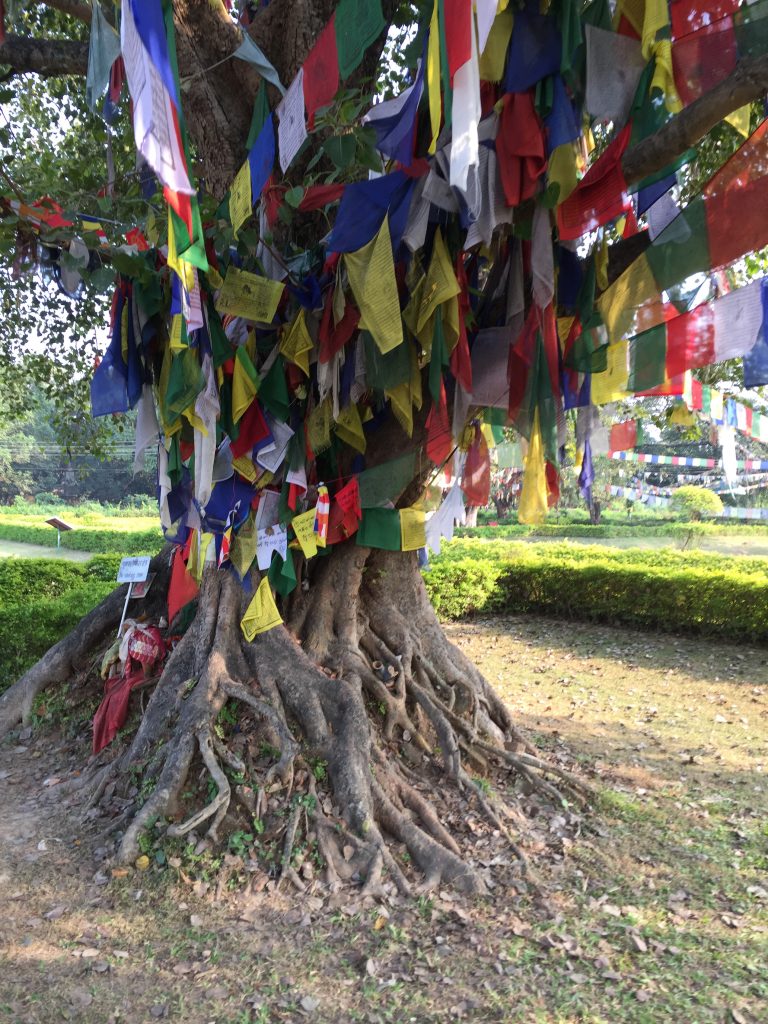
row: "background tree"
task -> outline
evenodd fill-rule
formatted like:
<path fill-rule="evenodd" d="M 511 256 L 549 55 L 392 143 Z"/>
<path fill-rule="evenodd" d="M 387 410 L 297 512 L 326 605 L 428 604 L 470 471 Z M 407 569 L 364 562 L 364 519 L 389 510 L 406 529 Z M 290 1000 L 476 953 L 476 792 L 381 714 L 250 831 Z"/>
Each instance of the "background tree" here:
<path fill-rule="evenodd" d="M 161 816 L 170 817 L 169 836 L 204 830 L 213 840 L 228 826 L 236 795 L 251 815 L 282 806 L 289 816 L 280 820 L 285 872 L 297 830 L 308 817 L 324 858 L 329 881 L 359 876 L 373 892 L 384 870 L 405 891 L 417 880 L 431 887 L 444 880 L 471 891 L 483 889 L 483 873 L 471 855 L 472 836 L 459 828 L 455 799 L 475 804 L 526 864 L 518 839 L 525 834 L 523 808 L 529 795 L 557 806 L 561 792 L 582 800 L 586 787 L 555 763 L 541 759 L 485 678 L 446 640 L 427 599 L 414 553 L 366 548 L 347 540 L 298 568 L 302 585 L 281 603 L 285 624 L 245 641 L 238 625 L 251 598 L 230 570 L 205 569 L 196 617 L 168 659 L 135 735 L 95 758 L 75 784 L 92 806 L 116 785 L 126 792 L 137 769 L 144 773 L 146 801 L 133 807 L 118 853 L 124 861 L 137 857 L 142 830 Z M 128 157 L 130 133 L 124 108 L 108 131 L 84 108 L 82 78 L 87 66 L 86 27 L 94 12 L 85 2 L 53 1 L 23 6 L 0 48 L 12 118 L 2 142 L 15 153 L 6 175 L 11 192 L 24 196 L 54 189 L 49 176 L 55 167 L 62 193 L 123 224 L 139 221 L 162 243 L 160 195 L 144 198 Z M 200 204 L 210 246 L 254 266 L 259 236 L 250 224 L 235 240 L 223 201 L 246 155 L 259 76 L 249 65 L 231 59 L 242 34 L 222 2 L 173 0 L 173 11 L 184 117 L 190 137 L 192 168 L 205 189 Z M 320 274 L 323 254 L 319 245 L 334 211 L 304 216 L 298 207 L 307 181 L 330 183 L 364 178 L 376 160 L 370 132 L 360 121 L 385 42 L 384 31 L 317 123 L 309 148 L 286 172 L 283 210 L 273 236 L 260 239 L 295 265 Z M 763 96 L 768 86 L 768 57 L 749 55 L 730 75 L 625 152 L 621 164 L 627 183 L 638 182 L 667 168 L 732 111 Z M 0 733 L 28 716 L 36 694 L 67 679 L 106 647 L 120 615 L 124 592 L 119 589 L 0 698 Z M 271 60 L 282 82 L 291 83 L 337 6 L 332 0 L 274 0 L 257 10 L 247 32 Z M 392 415 L 367 439 L 366 466 L 373 469 L 401 451 L 421 453 L 394 498 L 402 510 L 415 502 L 432 470 L 424 454 L 429 403 L 415 410 L 410 441 Z M 106 274 L 141 280 L 147 263 L 115 251 L 80 269 L 88 301 L 77 306 L 95 317 Z M 37 286 L 24 293 L 24 278 L 9 268 L 4 301 L 16 309 L 16 333 L 24 341 L 50 323 Z M 419 55 L 432 7 L 383 0 L 384 19 L 400 24 Z M 199 756 L 215 784 L 213 798 L 186 815 L 181 794 Z M 476 312 L 493 308 L 502 266 L 495 243 L 477 281 Z M 165 609 L 170 565 L 167 550 L 155 559 L 156 580 L 144 609 L 156 619 Z M 649 244 L 644 231 L 610 251 L 609 274 L 613 277 Z M 497 797 L 475 777 L 499 769 L 522 784 Z M 236 706 L 242 728 L 226 743 L 214 726 L 228 701 Z M 74 233 L 62 227 L 35 237 L 31 263 L 40 263 L 39 241 L 59 251 Z M 528 199 L 516 213 L 518 235 L 529 238 L 534 204 Z M 443 222 L 452 260 L 460 256 L 458 219 Z M 24 225 L 5 216 L 16 237 L 6 251 L 18 261 Z M 27 127 L 30 160 L 13 139 L 18 117 Z M 564 28 L 573 5 L 556 3 L 547 16 Z M 427 395 L 435 366 L 423 352 L 420 386 Z M 430 116 L 422 108 L 417 151 L 425 155 Z M 317 785 L 328 785 L 332 799 L 316 801 Z M 56 108 L 61 114 L 58 125 L 43 124 Z M 607 5 L 595 4 L 591 13 L 604 19 Z M 77 332 L 81 366 L 89 356 Z M 307 402 L 307 388 L 296 388 L 296 401 Z M 102 157 L 111 167 L 104 183 Z M 556 190 L 540 198 L 556 202 Z"/>

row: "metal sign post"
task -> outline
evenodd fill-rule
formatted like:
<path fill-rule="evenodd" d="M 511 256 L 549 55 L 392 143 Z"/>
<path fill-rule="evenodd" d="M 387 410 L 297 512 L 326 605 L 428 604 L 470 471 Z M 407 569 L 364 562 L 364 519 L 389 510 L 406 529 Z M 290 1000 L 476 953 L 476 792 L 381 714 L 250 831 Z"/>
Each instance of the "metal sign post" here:
<path fill-rule="evenodd" d="M 57 517 L 52 517 L 46 520 L 46 524 L 51 526 L 57 529 L 57 549 L 61 549 L 61 535 L 62 531 L 69 531 L 73 529 L 73 526 L 67 523 L 63 520 Z"/>
<path fill-rule="evenodd" d="M 149 556 L 122 558 L 117 577 L 117 583 L 128 583 L 129 585 L 117 634 L 119 639 L 127 612 L 128 604 L 131 598 L 134 583 L 144 583 L 147 579 L 151 560 Z"/>

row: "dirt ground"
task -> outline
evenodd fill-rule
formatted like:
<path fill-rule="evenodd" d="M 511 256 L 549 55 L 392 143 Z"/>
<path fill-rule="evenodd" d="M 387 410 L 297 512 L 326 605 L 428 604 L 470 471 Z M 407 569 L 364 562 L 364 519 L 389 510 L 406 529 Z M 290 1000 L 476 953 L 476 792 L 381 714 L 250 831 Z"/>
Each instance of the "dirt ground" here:
<path fill-rule="evenodd" d="M 768 651 L 529 618 L 514 618 L 450 625 L 451 636 L 477 661 L 537 742 L 553 756 L 574 760 L 603 795 L 572 840 L 552 818 L 539 894 L 523 885 L 502 888 L 472 903 L 447 890 L 414 900 L 363 901 L 353 889 L 331 895 L 318 886 L 300 896 L 270 885 L 247 895 L 217 888 L 202 872 L 193 880 L 173 857 L 155 856 L 148 870 L 107 871 L 57 794 L 57 778 L 70 769 L 87 735 L 73 741 L 45 723 L 0 748 L 0 1020 L 23 1024 L 177 1021 L 208 1024 L 478 1021 L 542 1024 L 758 1023 L 768 1017 Z M 533 844 L 526 850 L 534 862 L 542 851 Z"/>

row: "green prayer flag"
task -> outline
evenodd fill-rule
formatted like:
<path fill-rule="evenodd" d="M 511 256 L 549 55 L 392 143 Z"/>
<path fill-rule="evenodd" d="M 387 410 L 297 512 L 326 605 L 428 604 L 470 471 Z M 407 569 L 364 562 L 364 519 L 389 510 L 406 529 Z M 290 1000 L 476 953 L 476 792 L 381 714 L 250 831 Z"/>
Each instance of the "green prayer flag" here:
<path fill-rule="evenodd" d="M 415 474 L 416 460 L 416 452 L 410 452 L 380 465 L 364 471 L 358 476 L 360 503 L 362 508 L 373 508 L 398 497 L 412 480 Z"/>
<path fill-rule="evenodd" d="M 369 508 L 363 510 L 362 520 L 356 535 L 356 543 L 360 546 L 395 551 L 401 550 L 401 527 L 400 514 L 397 509 Z"/>
<path fill-rule="evenodd" d="M 163 397 L 165 421 L 170 423 L 187 408 L 194 403 L 195 399 L 205 385 L 205 379 L 198 360 L 198 350 L 187 348 L 173 355 L 166 393 Z"/>
<path fill-rule="evenodd" d="M 449 365 L 449 358 L 446 347 L 440 307 L 435 314 L 433 337 L 429 369 L 429 389 L 435 404 L 439 406 L 440 400 L 443 367 Z"/>
<path fill-rule="evenodd" d="M 285 598 L 296 588 L 297 582 L 292 554 L 289 550 L 285 560 L 278 552 L 274 551 L 267 575 L 270 583 L 276 592 Z"/>
<path fill-rule="evenodd" d="M 646 391 L 663 384 L 666 374 L 666 323 L 646 331 L 629 341 L 629 373 L 626 391 L 633 392 Z"/>
<path fill-rule="evenodd" d="M 659 234 L 645 254 L 659 290 L 666 290 L 694 274 L 710 269 L 710 259 L 705 201 L 702 197 L 697 197 Z"/>
<path fill-rule="evenodd" d="M 173 486 L 177 486 L 181 478 L 183 468 L 180 451 L 179 439 L 178 432 L 171 437 L 168 455 L 168 461 L 167 472 Z"/>
<path fill-rule="evenodd" d="M 213 304 L 213 300 L 209 299 L 207 307 L 208 332 L 212 350 L 213 363 L 216 369 L 232 358 L 232 345 L 225 333 L 220 317 Z"/>
<path fill-rule="evenodd" d="M 381 351 L 369 331 L 360 331 L 360 337 L 364 346 L 366 382 L 371 389 L 379 391 L 393 390 L 399 385 L 409 380 L 411 375 L 410 352 L 410 344 L 399 344 L 384 355 Z"/>
<path fill-rule="evenodd" d="M 261 380 L 259 396 L 261 402 L 275 418 L 281 422 L 285 422 L 289 419 L 290 399 L 285 374 L 283 357 L 278 355 L 267 374 Z"/>
<path fill-rule="evenodd" d="M 360 64 L 367 48 L 376 40 L 386 27 L 380 0 L 341 0 L 336 9 L 334 22 L 340 80 L 346 79 Z"/>
<path fill-rule="evenodd" d="M 249 153 L 270 113 L 270 111 L 266 88 L 263 84 L 259 87 L 254 104 L 252 119 L 246 144 L 246 148 Z"/>

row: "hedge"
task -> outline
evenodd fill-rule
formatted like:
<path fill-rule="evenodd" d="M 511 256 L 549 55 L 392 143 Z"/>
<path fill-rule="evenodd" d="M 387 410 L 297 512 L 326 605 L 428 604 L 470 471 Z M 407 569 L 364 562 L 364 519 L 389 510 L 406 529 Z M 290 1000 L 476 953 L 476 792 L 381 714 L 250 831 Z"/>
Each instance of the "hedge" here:
<path fill-rule="evenodd" d="M 43 598 L 52 599 L 84 584 L 94 582 L 115 583 L 121 555 L 97 555 L 84 564 L 57 559 L 24 559 L 8 558 L 0 559 L 0 609 L 17 602 Z"/>
<path fill-rule="evenodd" d="M 532 526 L 512 522 L 502 523 L 496 526 L 463 527 L 457 530 L 457 536 L 469 538 L 498 539 L 521 537 L 590 537 L 595 538 L 646 537 L 668 537 L 681 538 L 704 536 L 741 535 L 768 536 L 768 524 L 743 522 L 708 522 L 686 523 L 675 521 L 658 522 L 634 520 L 620 523 L 602 523 L 598 525 L 575 522 L 553 522 Z"/>
<path fill-rule="evenodd" d="M 438 614 L 445 618 L 458 618 L 478 613 L 538 613 L 564 618 L 613 623 L 668 632 L 707 634 L 735 640 L 768 640 L 768 575 L 763 568 L 749 573 L 721 568 L 731 560 L 719 559 L 710 566 L 665 563 L 657 558 L 659 552 L 601 552 L 593 559 L 543 552 L 530 548 L 518 558 L 484 558 L 479 555 L 436 559 L 425 576 L 426 586 Z"/>
<path fill-rule="evenodd" d="M 15 604 L 0 603 L 0 692 L 6 689 L 28 668 L 33 664 L 54 644 L 64 636 L 94 607 L 113 590 L 115 583 L 91 579 L 52 599 L 40 597 Z"/>
<path fill-rule="evenodd" d="M 535 557 L 562 564 L 567 561 L 593 564 L 603 562 L 640 568 L 647 570 L 672 570 L 692 568 L 702 572 L 721 573 L 724 569 L 744 575 L 763 574 L 768 581 L 768 558 L 755 556 L 725 555 L 699 550 L 683 551 L 672 548 L 641 549 L 637 548 L 616 548 L 594 545 L 572 544 L 567 541 L 540 543 L 521 541 L 490 541 L 474 539 L 457 539 L 443 546 L 439 562 L 467 558 L 477 558 L 485 561 L 504 562 Z"/>
<path fill-rule="evenodd" d="M 113 553 L 118 552 L 123 555 L 156 554 L 164 544 L 158 523 L 157 528 L 149 530 L 119 530 L 91 527 L 82 527 L 61 534 L 61 546 L 73 550 L 88 551 L 98 553 Z M 57 539 L 56 531 L 48 526 L 33 524 L 22 524 L 3 522 L 0 518 L 0 540 L 5 540 L 52 547 L 56 547 Z"/>
<path fill-rule="evenodd" d="M 0 693 L 54 644 L 77 624 L 81 618 L 114 589 L 121 555 L 95 555 L 83 564 L 51 559 L 0 559 Z"/>

